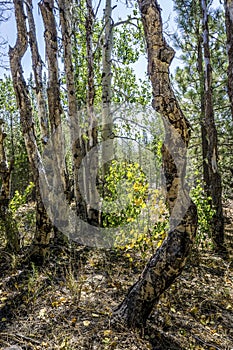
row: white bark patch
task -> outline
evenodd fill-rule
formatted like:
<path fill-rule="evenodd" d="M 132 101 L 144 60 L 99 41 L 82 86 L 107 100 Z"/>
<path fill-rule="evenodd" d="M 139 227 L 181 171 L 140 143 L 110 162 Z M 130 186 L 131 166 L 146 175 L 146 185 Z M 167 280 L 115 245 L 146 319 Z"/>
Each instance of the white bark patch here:
<path fill-rule="evenodd" d="M 205 45 L 208 41 L 208 32 L 206 28 L 203 33 L 203 42 Z"/>
<path fill-rule="evenodd" d="M 216 152 L 215 148 L 214 147 L 213 154 L 211 160 L 212 169 L 214 173 L 216 173 L 218 169 L 217 167 Z"/>

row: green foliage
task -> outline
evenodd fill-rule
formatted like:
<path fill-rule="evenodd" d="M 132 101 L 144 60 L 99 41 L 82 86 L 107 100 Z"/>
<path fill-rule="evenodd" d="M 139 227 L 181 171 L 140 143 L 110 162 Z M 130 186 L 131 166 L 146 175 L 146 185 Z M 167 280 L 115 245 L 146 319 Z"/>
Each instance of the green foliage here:
<path fill-rule="evenodd" d="M 118 237 L 117 243 L 117 247 L 124 251 L 125 256 L 129 258 L 130 261 L 132 261 L 132 255 L 136 252 L 140 252 L 141 258 L 147 260 L 149 255 L 154 254 L 156 249 L 161 245 L 163 241 L 166 237 L 168 229 L 168 212 L 165 203 L 163 195 L 160 189 L 149 190 L 149 194 L 150 200 L 146 202 L 146 206 L 143 210 L 143 215 L 140 216 L 135 224 L 130 226 L 130 231 L 128 234 L 130 238 L 126 244 L 126 232 L 125 228 Z"/>
<path fill-rule="evenodd" d="M 197 244 L 200 245 L 199 244 L 203 247 L 207 246 L 209 242 L 207 238 L 210 238 L 211 230 L 211 224 L 213 216 L 215 212 L 211 207 L 211 197 L 206 196 L 200 180 L 198 180 L 196 185 L 191 191 L 191 197 L 197 207 L 198 217 L 198 230 L 196 240 Z"/>
<path fill-rule="evenodd" d="M 176 20 L 178 27 L 173 39 L 176 47 L 180 52 L 179 56 L 181 63 L 176 69 L 174 77 L 174 83 L 181 107 L 188 119 L 192 125 L 192 135 L 190 149 L 193 150 L 191 155 L 194 167 L 202 166 L 201 135 L 201 125 L 203 116 L 201 107 L 204 87 L 203 72 L 198 72 L 198 51 L 200 56 L 204 55 L 200 49 L 202 44 L 202 33 L 201 12 L 200 3 L 193 0 L 174 0 L 174 8 L 177 14 Z M 209 20 L 209 33 L 211 60 L 213 80 L 212 81 L 212 89 L 214 108 L 214 114 L 218 135 L 218 144 L 219 164 L 223 177 L 223 192 L 226 198 L 232 195 L 232 149 L 232 121 L 230 107 L 227 92 L 227 63 L 228 65 L 227 51 L 225 47 L 226 38 L 224 9 L 222 7 L 216 8 L 210 4 L 208 22 Z"/>
<path fill-rule="evenodd" d="M 106 177 L 106 181 L 104 189 L 105 193 L 102 209 L 103 214 L 103 226 L 110 228 L 117 228 L 117 234 L 115 242 L 115 248 L 122 250 L 127 258 L 132 261 L 132 255 L 138 251 L 143 259 L 149 256 L 147 254 L 153 254 L 156 248 L 160 246 L 166 236 L 168 219 L 168 213 L 162 191 L 157 189 L 148 189 L 148 183 L 145 175 L 138 163 L 132 163 L 113 161 L 109 169 L 109 173 Z"/>
<path fill-rule="evenodd" d="M 5 141 L 6 151 L 8 161 L 14 160 L 14 165 L 11 177 L 11 189 L 13 193 L 17 190 L 20 192 L 24 190 L 29 182 L 31 171 L 30 171 L 28 158 L 25 146 L 24 138 L 23 138 L 20 125 L 20 117 L 17 109 L 16 100 L 14 92 L 12 80 L 10 77 L 4 76 L 4 79 L 0 80 L 0 115 L 5 122 L 4 128 L 7 134 Z"/>
<path fill-rule="evenodd" d="M 103 212 L 105 212 L 103 223 L 105 227 L 117 227 L 126 223 L 134 221 L 142 209 L 146 206 L 145 202 L 148 186 L 145 175 L 138 163 L 132 163 L 113 161 L 110 167 L 108 175 L 106 176 L 104 190 L 105 195 L 104 197 Z"/>
<path fill-rule="evenodd" d="M 17 189 L 13 198 L 12 198 L 10 202 L 9 207 L 12 212 L 12 213 L 16 213 L 16 212 L 19 208 L 21 206 L 25 204 L 26 204 L 28 197 L 31 194 L 34 187 L 35 185 L 31 181 L 25 190 L 23 194 L 20 194 L 18 190 Z"/>
<path fill-rule="evenodd" d="M 36 215 L 34 203 L 31 202 L 29 203 L 30 196 L 34 188 L 34 183 L 30 182 L 22 194 L 16 189 L 14 196 L 11 200 L 9 204 L 9 209 L 12 216 L 12 220 L 17 226 L 18 230 L 20 233 L 20 237 L 21 245 L 26 244 L 30 241 L 35 229 L 35 223 Z"/>

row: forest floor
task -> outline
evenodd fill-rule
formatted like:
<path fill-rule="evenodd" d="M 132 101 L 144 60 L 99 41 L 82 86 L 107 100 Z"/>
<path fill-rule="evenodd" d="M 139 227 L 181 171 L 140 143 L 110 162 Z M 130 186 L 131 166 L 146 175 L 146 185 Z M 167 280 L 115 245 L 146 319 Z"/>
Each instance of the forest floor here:
<path fill-rule="evenodd" d="M 17 345 L 24 350 L 44 349 L 85 350 L 144 350 L 148 349 L 157 350 L 175 350 L 210 349 L 233 350 L 233 264 L 232 255 L 226 259 L 209 250 L 195 247 L 183 272 L 172 286 L 161 298 L 159 303 L 152 313 L 143 332 L 137 333 L 127 329 L 117 330 L 113 329 L 110 324 L 111 310 L 121 302 L 130 286 L 136 281 L 145 263 L 136 251 L 132 260 L 125 254 L 115 251 L 99 250 L 73 245 L 70 249 L 52 248 L 50 258 L 46 265 L 42 268 L 25 262 L 23 251 L 21 256 L 10 255 L 0 248 L 0 350 L 12 345 Z M 228 228 L 233 227 L 233 222 L 228 218 Z"/>

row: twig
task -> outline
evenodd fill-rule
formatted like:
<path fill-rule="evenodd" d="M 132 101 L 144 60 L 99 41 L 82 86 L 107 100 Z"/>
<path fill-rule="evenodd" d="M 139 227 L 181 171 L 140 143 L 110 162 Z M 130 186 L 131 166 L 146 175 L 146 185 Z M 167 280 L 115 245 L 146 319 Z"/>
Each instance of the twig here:
<path fill-rule="evenodd" d="M 208 343 L 203 340 L 195 335 L 193 334 L 192 333 L 192 337 L 199 341 L 200 342 L 205 345 L 213 348 L 217 350 L 222 350 L 220 348 L 216 346 L 212 343 Z"/>
<path fill-rule="evenodd" d="M 37 340 L 30 337 L 26 336 L 22 334 L 16 333 L 17 334 L 4 333 L 0 333 L 0 336 L 16 339 L 16 337 L 21 338 L 25 340 L 30 341 L 38 345 L 42 344 L 41 343 L 41 342 Z"/>

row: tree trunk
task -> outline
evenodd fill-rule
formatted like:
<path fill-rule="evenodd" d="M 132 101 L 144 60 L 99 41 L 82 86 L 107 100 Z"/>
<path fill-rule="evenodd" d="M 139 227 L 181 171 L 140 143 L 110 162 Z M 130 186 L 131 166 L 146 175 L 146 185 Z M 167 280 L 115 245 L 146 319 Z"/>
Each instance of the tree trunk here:
<path fill-rule="evenodd" d="M 122 324 L 132 328 L 144 326 L 153 308 L 157 303 L 161 294 L 167 289 L 181 272 L 185 264 L 191 248 L 196 233 L 197 223 L 197 213 L 195 205 L 191 202 L 184 181 L 186 166 L 186 152 L 190 136 L 190 126 L 183 114 L 174 95 L 169 78 L 169 66 L 174 56 L 174 52 L 172 48 L 168 46 L 163 36 L 162 28 L 161 11 L 157 1 L 153 0 L 138 0 L 147 45 L 148 57 L 148 69 L 153 89 L 153 106 L 157 112 L 161 114 L 164 123 L 166 136 L 162 151 L 164 172 L 166 181 L 167 195 L 166 201 L 170 212 L 170 228 L 167 237 L 146 266 L 139 279 L 131 288 L 123 301 L 114 312 L 112 317 L 113 323 Z"/>
<path fill-rule="evenodd" d="M 53 149 L 53 166 L 56 166 L 57 171 L 55 176 L 51 175 L 48 179 L 53 192 L 53 200 L 58 206 L 60 192 L 65 192 L 68 201 L 69 195 L 69 185 L 68 172 L 66 166 L 64 149 L 64 138 L 61 117 L 63 111 L 62 108 L 60 96 L 59 70 L 58 63 L 58 40 L 55 17 L 54 14 L 54 0 L 49 1 L 44 1 L 39 3 L 45 29 L 44 35 L 45 43 L 45 48 L 48 66 L 48 86 L 47 90 L 49 117 Z M 53 221 L 58 223 L 63 221 L 66 215 L 65 206 L 59 206 L 59 217 L 57 217 L 56 209 L 53 213 Z M 67 237 L 57 229 L 55 223 L 55 240 L 60 244 L 67 244 Z"/>
<path fill-rule="evenodd" d="M 99 197 L 98 193 L 96 189 L 96 182 L 98 163 L 98 152 L 96 147 L 98 142 L 97 129 L 97 120 L 94 113 L 95 83 L 94 80 L 94 58 L 92 38 L 93 38 L 93 29 L 95 16 L 92 4 L 92 0 L 86 0 L 87 13 L 86 20 L 86 45 L 88 77 L 87 92 L 87 104 L 88 126 L 87 156 L 87 170 L 89 176 L 85 176 L 86 181 L 87 199 L 87 212 L 88 222 L 92 225 L 99 226 Z M 93 149 L 92 153 L 90 151 Z"/>
<path fill-rule="evenodd" d="M 214 116 L 212 88 L 212 72 L 209 42 L 208 10 L 206 0 L 201 0 L 203 33 L 203 42 L 204 56 L 205 68 L 204 72 L 205 80 L 204 88 L 205 106 L 205 112 L 204 121 L 208 146 L 207 154 L 208 170 L 208 191 L 212 199 L 212 206 L 215 211 L 212 224 L 212 237 L 215 249 L 222 250 L 224 242 L 224 221 L 222 205 L 222 185 L 220 172 L 218 168 L 218 139 Z"/>
<path fill-rule="evenodd" d="M 50 235 L 52 228 L 50 221 L 48 218 L 40 193 L 39 176 L 39 172 L 44 170 L 40 154 L 38 150 L 35 134 L 31 102 L 28 89 L 24 77 L 21 62 L 23 57 L 26 52 L 28 44 L 27 37 L 26 15 L 25 15 L 22 1 L 14 0 L 15 15 L 17 28 L 17 40 L 15 46 L 9 50 L 11 72 L 17 104 L 20 112 L 20 119 L 29 161 L 32 169 L 35 186 L 37 203 L 36 204 L 36 230 L 31 253 L 31 259 L 39 263 L 43 262 L 48 252 L 48 246 Z"/>
<path fill-rule="evenodd" d="M 112 5 L 111 0 L 106 0 L 105 10 L 104 15 L 104 37 L 102 57 L 102 65 L 103 69 L 102 74 L 102 177 L 104 182 L 105 177 L 108 172 L 109 167 L 109 163 L 113 156 L 113 124 L 111 110 L 111 84 L 112 74 L 111 70 L 112 62 L 113 32 L 112 13 Z"/>
<path fill-rule="evenodd" d="M 3 225 L 7 242 L 6 249 L 10 251 L 15 253 L 19 251 L 20 247 L 20 240 L 17 225 L 15 221 L 9 208 L 10 195 L 11 179 L 11 174 L 13 166 L 13 158 L 9 165 L 8 163 L 5 150 L 4 141 L 5 137 L 7 136 L 3 129 L 3 125 L 4 123 L 3 119 L 0 119 L 0 176 L 1 180 L 0 201 L 0 224 Z"/>
<path fill-rule="evenodd" d="M 225 18 L 226 24 L 227 44 L 227 51 L 229 63 L 228 68 L 228 91 L 230 102 L 232 118 L 233 121 L 233 0 L 226 0 L 224 1 L 225 9 Z"/>
<path fill-rule="evenodd" d="M 202 158 L 203 170 L 204 188 L 207 195 L 208 196 L 210 196 L 208 184 L 209 184 L 209 180 L 208 161 L 207 162 L 208 147 L 207 132 L 204 120 L 205 114 L 205 106 L 204 85 L 205 82 L 204 77 L 203 63 L 202 42 L 202 37 L 200 33 L 199 32 L 199 27 L 198 30 L 197 34 L 198 42 L 198 53 L 197 51 L 198 58 L 197 56 L 198 61 L 197 64 L 199 77 L 200 85 L 200 101 L 201 105 L 200 118 L 201 133 L 202 147 Z"/>
<path fill-rule="evenodd" d="M 36 93 L 38 108 L 38 114 L 40 122 L 41 132 L 41 139 L 43 144 L 46 144 L 49 138 L 49 133 L 48 114 L 47 110 L 46 99 L 44 95 L 44 86 L 42 76 L 43 66 L 43 62 L 39 53 L 37 41 L 35 24 L 33 14 L 33 9 L 32 0 L 28 0 L 26 3 L 27 14 L 29 26 L 29 43 L 31 48 L 32 64 L 33 69 L 36 88 Z"/>
<path fill-rule="evenodd" d="M 86 149 L 85 144 L 79 123 L 79 114 L 75 90 L 74 68 L 72 60 L 72 32 L 71 21 L 72 15 L 70 6 L 70 2 L 67 0 L 63 1 L 59 0 L 60 19 L 62 35 L 62 41 L 64 53 L 64 65 L 66 77 L 66 81 L 68 101 L 68 109 L 70 125 L 71 140 L 72 146 L 73 167 L 74 177 L 74 194 L 78 216 L 85 221 L 87 221 L 87 210 L 85 201 L 83 197 L 80 189 L 79 176 L 79 171 L 82 161 L 86 154 Z"/>

